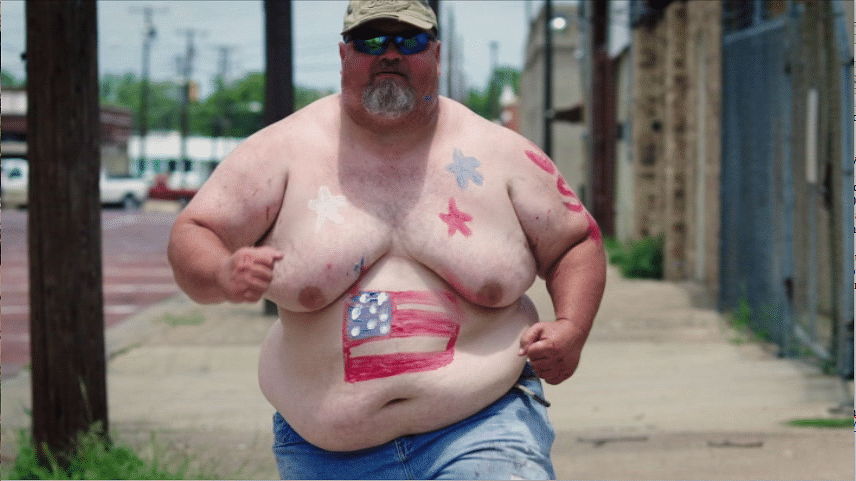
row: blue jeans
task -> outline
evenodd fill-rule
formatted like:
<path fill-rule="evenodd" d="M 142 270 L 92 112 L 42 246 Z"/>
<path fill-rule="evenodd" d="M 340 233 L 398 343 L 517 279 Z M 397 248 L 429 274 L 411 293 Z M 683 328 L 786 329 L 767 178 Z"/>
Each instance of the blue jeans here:
<path fill-rule="evenodd" d="M 550 458 L 550 452 L 554 437 L 554 431 L 548 420 L 546 408 L 519 389 L 513 388 L 504 396 L 473 416 L 441 429 L 423 434 L 405 436 L 373 448 L 348 452 L 331 452 L 316 447 L 308 443 L 293 430 L 279 413 L 274 414 L 274 451 L 281 479 L 554 479 L 555 475 Z M 543 399 L 543 390 L 539 379 L 527 364 L 518 382 Z"/>

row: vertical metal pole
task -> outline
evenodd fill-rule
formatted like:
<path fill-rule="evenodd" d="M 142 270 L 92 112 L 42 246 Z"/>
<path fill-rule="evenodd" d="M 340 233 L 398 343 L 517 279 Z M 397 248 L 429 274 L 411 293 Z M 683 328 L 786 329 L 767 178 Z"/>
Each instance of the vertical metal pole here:
<path fill-rule="evenodd" d="M 552 22 L 552 0 L 545 0 L 545 18 L 544 23 L 545 35 L 544 58 L 544 106 L 543 117 L 544 121 L 543 146 L 544 153 L 549 157 L 552 156 L 552 115 L 553 117 L 552 78 L 553 67 L 552 65 L 553 55 Z"/>
<path fill-rule="evenodd" d="M 843 241 L 841 263 L 838 267 L 840 273 L 837 282 L 838 300 L 837 346 L 835 346 L 837 370 L 838 374 L 844 378 L 852 378 L 854 373 L 854 292 L 851 288 L 852 275 L 854 271 L 854 244 L 850 242 L 850 236 L 856 234 L 853 205 L 850 188 L 852 180 L 856 192 L 856 179 L 854 179 L 854 146 L 852 142 L 855 123 L 851 123 L 850 116 L 854 111 L 854 98 L 848 94 L 853 85 L 853 58 L 854 46 L 850 45 L 846 29 L 853 27 L 847 22 L 841 1 L 833 4 L 836 34 L 841 64 L 841 91 L 843 95 L 841 117 L 842 126 L 841 139 L 842 144 L 840 190 L 839 201 L 842 207 L 840 222 L 840 234 Z"/>
<path fill-rule="evenodd" d="M 269 125 L 274 123 L 291 114 L 294 110 L 294 100 L 292 38 L 291 0 L 265 0 L 266 62 L 265 97 L 264 124 Z M 265 299 L 263 312 L 267 315 L 276 315 L 278 310 L 275 303 Z"/>
<path fill-rule="evenodd" d="M 265 0 L 266 44 L 266 69 L 264 125 L 269 125 L 293 113 L 294 106 L 292 60 L 292 36 L 291 1 L 273 0 Z"/>

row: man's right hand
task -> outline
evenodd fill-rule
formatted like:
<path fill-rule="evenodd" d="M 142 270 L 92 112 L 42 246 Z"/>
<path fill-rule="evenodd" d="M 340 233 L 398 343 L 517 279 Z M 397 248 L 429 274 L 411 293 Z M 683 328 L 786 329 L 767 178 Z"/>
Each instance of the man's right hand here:
<path fill-rule="evenodd" d="M 225 293 L 227 300 L 231 302 L 257 302 L 266 291 L 273 278 L 273 266 L 276 261 L 283 258 L 283 253 L 269 247 L 245 247 L 239 249 L 229 257 L 225 259 L 218 271 L 218 282 Z"/>

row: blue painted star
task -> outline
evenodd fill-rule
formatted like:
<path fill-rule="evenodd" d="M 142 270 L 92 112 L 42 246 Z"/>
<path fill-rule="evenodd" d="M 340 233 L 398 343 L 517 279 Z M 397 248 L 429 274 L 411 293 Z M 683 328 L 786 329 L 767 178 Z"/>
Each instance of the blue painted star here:
<path fill-rule="evenodd" d="M 483 176 L 476 170 L 481 164 L 476 158 L 465 156 L 457 147 L 453 152 L 453 163 L 446 166 L 447 170 L 456 176 L 459 187 L 463 189 L 467 187 L 470 180 L 477 185 L 482 185 L 483 181 Z"/>

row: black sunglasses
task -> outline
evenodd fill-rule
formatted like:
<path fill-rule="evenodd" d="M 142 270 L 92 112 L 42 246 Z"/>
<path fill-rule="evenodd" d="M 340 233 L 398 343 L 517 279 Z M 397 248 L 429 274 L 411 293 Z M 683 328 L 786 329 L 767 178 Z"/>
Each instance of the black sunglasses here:
<path fill-rule="evenodd" d="M 363 53 L 377 56 L 383 54 L 392 42 L 402 55 L 409 55 L 419 53 L 425 51 L 428 47 L 430 42 L 436 38 L 430 33 L 423 32 L 409 37 L 386 35 L 380 35 L 370 38 L 355 38 L 347 37 L 344 39 L 346 43 L 353 41 L 356 50 Z"/>

